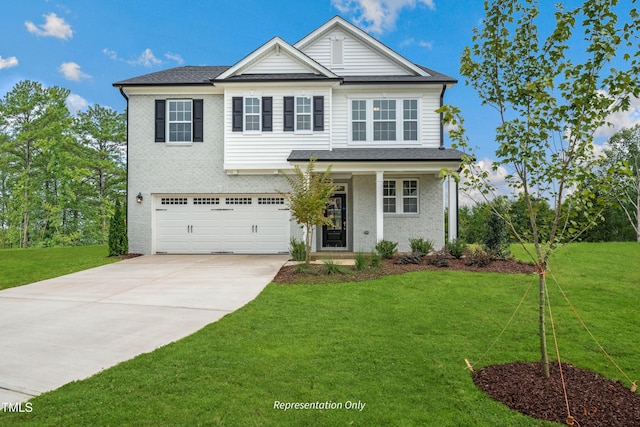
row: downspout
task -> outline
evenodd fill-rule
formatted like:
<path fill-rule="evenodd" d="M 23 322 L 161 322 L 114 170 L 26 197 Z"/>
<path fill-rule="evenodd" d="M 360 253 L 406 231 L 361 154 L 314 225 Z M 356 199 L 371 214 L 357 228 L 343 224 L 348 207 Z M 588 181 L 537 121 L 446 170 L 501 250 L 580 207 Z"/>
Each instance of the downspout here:
<path fill-rule="evenodd" d="M 129 193 L 129 166 L 128 157 L 129 135 L 129 98 L 124 91 L 123 86 L 118 86 L 120 93 L 126 101 L 126 143 L 125 148 L 126 166 L 125 170 L 126 176 L 126 191 L 125 198 L 126 196 L 125 211 L 125 216 L 127 223 L 127 235 L 128 233 L 128 223 Z"/>
<path fill-rule="evenodd" d="M 443 114 L 441 111 L 440 116 L 440 145 L 439 149 L 443 150 L 444 148 L 445 150 L 444 141 L 444 133 L 443 118 Z M 444 105 L 444 97 L 446 90 L 446 84 L 443 84 L 443 85 L 440 97 L 440 107 L 441 109 Z"/>

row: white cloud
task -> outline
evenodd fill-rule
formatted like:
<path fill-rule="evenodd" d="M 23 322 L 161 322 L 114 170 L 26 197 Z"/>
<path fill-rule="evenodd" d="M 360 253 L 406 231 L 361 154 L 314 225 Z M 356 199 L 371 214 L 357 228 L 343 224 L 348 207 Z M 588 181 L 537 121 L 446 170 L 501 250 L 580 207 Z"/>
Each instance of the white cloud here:
<path fill-rule="evenodd" d="M 89 105 L 88 101 L 87 101 L 82 97 L 76 94 L 71 94 L 66 98 L 66 103 L 67 107 L 72 114 L 75 114 Z"/>
<path fill-rule="evenodd" d="M 636 124 L 640 123 L 640 98 L 631 97 L 629 109 L 626 111 L 619 111 L 612 114 L 608 117 L 608 120 L 611 124 L 611 126 L 602 127 L 596 130 L 595 136 L 609 138 L 622 129 L 632 127 Z"/>
<path fill-rule="evenodd" d="M 488 172 L 487 182 L 497 190 L 492 194 L 483 194 L 478 190 L 465 189 L 467 191 L 460 191 L 460 197 L 459 202 L 461 206 L 471 206 L 479 202 L 490 200 L 498 196 L 509 195 L 513 193 L 513 189 L 508 186 L 506 178 L 509 174 L 508 170 L 503 166 L 498 166 L 494 171 L 494 162 L 490 159 L 486 157 L 475 163 L 476 171 L 476 175 L 483 172 Z M 462 182 L 460 187 L 464 189 L 464 177 L 462 177 Z"/>
<path fill-rule="evenodd" d="M 400 44 L 401 47 L 412 46 L 417 45 L 417 46 L 425 48 L 429 50 L 433 48 L 433 43 L 431 42 L 425 41 L 423 40 L 417 41 L 413 38 L 409 38 L 405 40 Z"/>
<path fill-rule="evenodd" d="M 6 58 L 6 59 L 1 56 L 0 57 L 0 69 L 10 68 L 18 65 L 18 61 L 17 57 L 14 56 Z"/>
<path fill-rule="evenodd" d="M 179 54 L 175 54 L 168 52 L 163 55 L 169 60 L 174 61 L 179 64 L 183 64 L 184 62 L 183 58 Z"/>
<path fill-rule="evenodd" d="M 61 64 L 59 70 L 67 80 L 78 81 L 84 79 L 92 77 L 84 73 L 80 70 L 80 66 L 74 62 L 66 62 Z"/>
<path fill-rule="evenodd" d="M 402 9 L 408 8 L 412 9 L 421 4 L 435 11 L 435 4 L 434 0 L 332 0 L 332 4 L 343 14 L 351 16 L 355 23 L 367 31 L 376 34 L 380 34 L 394 29 L 399 13 Z"/>
<path fill-rule="evenodd" d="M 73 36 L 73 32 L 69 24 L 52 12 L 48 15 L 44 15 L 45 19 L 45 23 L 39 26 L 30 21 L 24 21 L 28 31 L 39 36 L 43 36 L 54 37 L 66 40 Z"/>
<path fill-rule="evenodd" d="M 150 48 L 145 49 L 141 54 L 134 59 L 128 60 L 119 57 L 117 52 L 107 48 L 105 48 L 101 51 L 112 60 L 124 62 L 131 65 L 142 65 L 146 67 L 151 67 L 157 65 L 163 64 L 163 61 L 155 56 L 153 52 Z M 163 55 L 169 60 L 175 61 L 179 64 L 183 63 L 182 57 L 178 54 L 168 52 Z"/>

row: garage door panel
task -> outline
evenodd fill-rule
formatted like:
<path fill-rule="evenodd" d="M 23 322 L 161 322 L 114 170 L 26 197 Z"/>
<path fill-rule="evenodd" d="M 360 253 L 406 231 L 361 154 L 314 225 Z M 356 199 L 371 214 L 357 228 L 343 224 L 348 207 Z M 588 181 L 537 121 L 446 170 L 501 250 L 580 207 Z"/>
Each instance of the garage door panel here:
<path fill-rule="evenodd" d="M 189 196 L 156 197 L 156 219 L 154 223 L 156 239 L 156 252 L 177 253 L 268 253 L 287 252 L 289 243 L 289 226 L 290 212 L 284 208 L 284 198 L 271 196 L 224 195 Z M 163 204 L 167 200 L 171 205 Z"/>

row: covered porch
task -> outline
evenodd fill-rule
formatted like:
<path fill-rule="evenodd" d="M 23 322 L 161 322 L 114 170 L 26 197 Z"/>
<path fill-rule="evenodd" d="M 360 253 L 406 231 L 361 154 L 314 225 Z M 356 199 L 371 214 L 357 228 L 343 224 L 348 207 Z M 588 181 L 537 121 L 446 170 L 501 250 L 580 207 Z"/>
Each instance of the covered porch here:
<path fill-rule="evenodd" d="M 339 188 L 328 206 L 328 212 L 334 225 L 317 230 L 314 251 L 369 251 L 382 239 L 398 242 L 398 250 L 408 251 L 408 238 L 421 237 L 431 240 L 437 248 L 444 246 L 444 206 L 449 206 L 449 239 L 457 238 L 457 184 L 451 179 L 444 185 L 440 175 L 442 169 L 458 170 L 463 153 L 453 149 L 429 148 L 352 148 L 328 150 L 295 150 L 290 154 L 288 161 L 303 168 L 312 158 L 316 158 L 316 171 L 325 171 L 330 165 L 334 182 Z"/>

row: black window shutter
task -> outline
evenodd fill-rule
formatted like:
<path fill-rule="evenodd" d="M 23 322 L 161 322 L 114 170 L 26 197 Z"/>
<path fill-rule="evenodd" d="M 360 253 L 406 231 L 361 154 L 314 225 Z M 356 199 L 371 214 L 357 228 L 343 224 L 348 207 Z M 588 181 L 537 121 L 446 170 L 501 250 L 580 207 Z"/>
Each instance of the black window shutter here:
<path fill-rule="evenodd" d="M 324 96 L 313 96 L 313 131 L 324 131 Z"/>
<path fill-rule="evenodd" d="M 272 97 L 262 97 L 262 131 L 272 131 L 272 121 L 273 123 L 272 116 L 272 106 L 273 102 Z"/>
<path fill-rule="evenodd" d="M 243 131 L 243 97 L 232 97 L 232 131 Z"/>
<path fill-rule="evenodd" d="M 203 142 L 203 99 L 193 99 L 193 142 Z"/>
<path fill-rule="evenodd" d="M 284 97 L 284 131 L 294 131 L 294 110 L 295 108 L 294 97 Z"/>
<path fill-rule="evenodd" d="M 165 127 L 166 101 L 164 100 L 155 100 L 155 142 L 165 142 L 165 138 L 166 126 Z"/>

